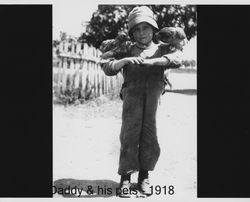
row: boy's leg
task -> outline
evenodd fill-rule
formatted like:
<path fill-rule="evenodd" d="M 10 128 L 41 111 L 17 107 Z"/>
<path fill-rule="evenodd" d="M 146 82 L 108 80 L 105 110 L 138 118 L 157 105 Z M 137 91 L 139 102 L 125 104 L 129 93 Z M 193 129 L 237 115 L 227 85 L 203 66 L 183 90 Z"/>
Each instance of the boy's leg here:
<path fill-rule="evenodd" d="M 138 179 L 141 180 L 148 178 L 149 175 L 148 170 L 146 170 L 140 169 L 138 176 Z"/>
<path fill-rule="evenodd" d="M 139 142 L 139 138 L 141 131 L 142 127 L 143 105 L 143 94 L 142 89 L 133 87 L 127 87 L 123 89 L 123 101 L 122 124 L 120 138 L 121 145 L 120 154 L 118 174 L 123 175 L 127 174 L 132 173 L 139 170 L 140 166 L 139 165 L 139 147 L 138 149 Z"/>
<path fill-rule="evenodd" d="M 147 92 L 144 111 L 142 127 L 142 132 L 140 136 L 139 156 L 140 162 L 140 169 L 146 170 L 150 171 L 153 170 L 158 160 L 160 153 L 160 149 L 157 136 L 156 123 L 156 114 L 159 100 L 163 86 L 163 83 L 159 82 L 159 84 L 153 86 L 148 89 Z"/>
<path fill-rule="evenodd" d="M 158 160 L 160 153 L 160 149 L 157 136 L 156 125 L 156 114 L 160 95 L 162 91 L 163 83 L 160 83 L 151 87 L 147 91 L 146 99 L 144 111 L 143 122 L 142 132 L 140 138 L 140 147 L 139 152 L 140 166 L 140 170 L 138 178 L 138 187 L 141 192 L 146 195 L 151 195 L 150 182 L 149 184 L 148 172 L 153 170 Z"/>
<path fill-rule="evenodd" d="M 129 198 L 131 194 L 127 192 L 130 192 L 131 188 L 130 176 L 134 171 L 138 171 L 140 166 L 139 165 L 139 151 L 138 147 L 139 143 L 139 136 L 142 128 L 143 104 L 143 96 L 142 89 L 138 89 L 133 87 L 127 87 L 122 90 L 123 102 L 122 125 L 120 136 L 121 147 L 120 152 L 119 167 L 118 172 L 121 176 L 120 186 L 120 190 L 119 197 Z"/>

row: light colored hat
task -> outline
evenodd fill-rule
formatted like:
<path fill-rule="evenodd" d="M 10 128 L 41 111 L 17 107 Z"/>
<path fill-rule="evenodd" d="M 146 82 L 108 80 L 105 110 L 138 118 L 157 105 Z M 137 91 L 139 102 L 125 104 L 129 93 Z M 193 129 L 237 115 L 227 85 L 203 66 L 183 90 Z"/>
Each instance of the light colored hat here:
<path fill-rule="evenodd" d="M 142 22 L 146 22 L 153 26 L 154 28 L 159 29 L 155 19 L 154 14 L 151 9 L 146 6 L 139 6 L 141 7 L 136 7 L 129 13 L 128 20 L 128 32 L 131 37 L 131 31 L 134 26 Z"/>

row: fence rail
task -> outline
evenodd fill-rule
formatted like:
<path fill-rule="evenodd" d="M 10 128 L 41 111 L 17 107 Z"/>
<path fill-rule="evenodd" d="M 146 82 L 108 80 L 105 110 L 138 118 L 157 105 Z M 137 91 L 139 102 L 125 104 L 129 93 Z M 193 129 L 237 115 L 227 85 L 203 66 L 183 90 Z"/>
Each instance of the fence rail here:
<path fill-rule="evenodd" d="M 90 97 L 98 97 L 102 95 L 112 95 L 110 96 L 118 95 L 123 81 L 123 76 L 119 73 L 118 75 L 110 77 L 105 75 L 101 68 L 100 64 L 98 62 L 101 54 L 99 50 L 93 47 L 86 44 L 76 43 L 71 43 L 63 42 L 59 44 L 58 54 L 57 52 L 58 58 L 53 57 L 55 61 L 53 61 L 54 66 L 53 69 L 53 81 L 54 93 L 59 96 L 69 92 L 73 93 L 75 97 L 80 98 L 86 99 Z"/>

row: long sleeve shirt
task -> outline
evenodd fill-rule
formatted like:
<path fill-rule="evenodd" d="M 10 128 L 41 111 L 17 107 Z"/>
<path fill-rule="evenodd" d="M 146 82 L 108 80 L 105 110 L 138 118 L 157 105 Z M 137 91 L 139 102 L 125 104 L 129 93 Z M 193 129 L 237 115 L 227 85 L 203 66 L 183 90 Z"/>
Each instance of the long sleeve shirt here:
<path fill-rule="evenodd" d="M 181 51 L 177 51 L 169 53 L 163 48 L 157 44 L 152 43 L 151 46 L 148 47 L 144 49 L 140 48 L 134 44 L 129 47 L 128 57 L 141 57 L 147 59 L 149 59 L 163 57 L 167 58 L 169 62 L 168 65 L 164 66 L 154 65 L 130 64 L 126 65 L 122 68 L 122 72 L 124 79 L 125 82 L 136 80 L 163 80 L 164 78 L 164 71 L 168 68 L 177 68 L 181 66 L 182 57 L 182 53 Z M 110 60 L 109 62 L 102 64 L 102 68 L 104 72 L 106 75 L 111 76 L 115 75 L 119 72 L 121 72 L 115 69 L 115 61 L 117 60 Z"/>

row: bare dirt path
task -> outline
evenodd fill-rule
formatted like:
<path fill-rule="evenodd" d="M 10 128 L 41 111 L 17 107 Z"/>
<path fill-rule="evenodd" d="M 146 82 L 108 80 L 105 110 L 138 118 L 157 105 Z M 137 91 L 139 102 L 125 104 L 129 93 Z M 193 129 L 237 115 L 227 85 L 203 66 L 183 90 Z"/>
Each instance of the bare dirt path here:
<path fill-rule="evenodd" d="M 83 189 L 80 197 L 115 197 L 115 190 L 118 185 L 119 177 L 117 174 L 119 153 L 119 135 L 121 124 L 122 101 L 118 100 L 99 99 L 97 102 L 90 102 L 84 105 L 72 106 L 66 107 L 58 105 L 54 105 L 53 110 L 53 171 L 54 185 L 57 187 L 79 187 Z M 197 161 L 196 148 L 197 144 L 196 139 L 197 134 L 196 127 L 197 120 L 196 99 L 196 73 L 170 73 L 170 79 L 174 86 L 173 92 L 168 92 L 162 97 L 157 116 L 158 122 L 158 136 L 161 149 L 161 155 L 154 172 L 150 173 L 151 182 L 154 186 L 159 185 L 162 191 L 159 195 L 155 194 L 149 198 L 162 199 L 178 198 L 179 199 L 196 198 L 196 189 Z M 112 193 L 108 194 L 101 194 L 101 189 L 97 190 L 99 185 L 105 192 L 105 188 L 112 188 Z M 88 196 L 87 192 L 87 188 L 90 184 L 96 191 Z M 170 185 L 174 185 L 174 195 L 168 194 L 168 189 Z M 136 183 L 137 174 L 132 175 L 132 181 Z M 163 186 L 167 186 L 165 195 Z M 63 195 L 66 197 L 72 197 L 72 195 Z M 55 197 L 62 196 L 55 193 Z"/>

